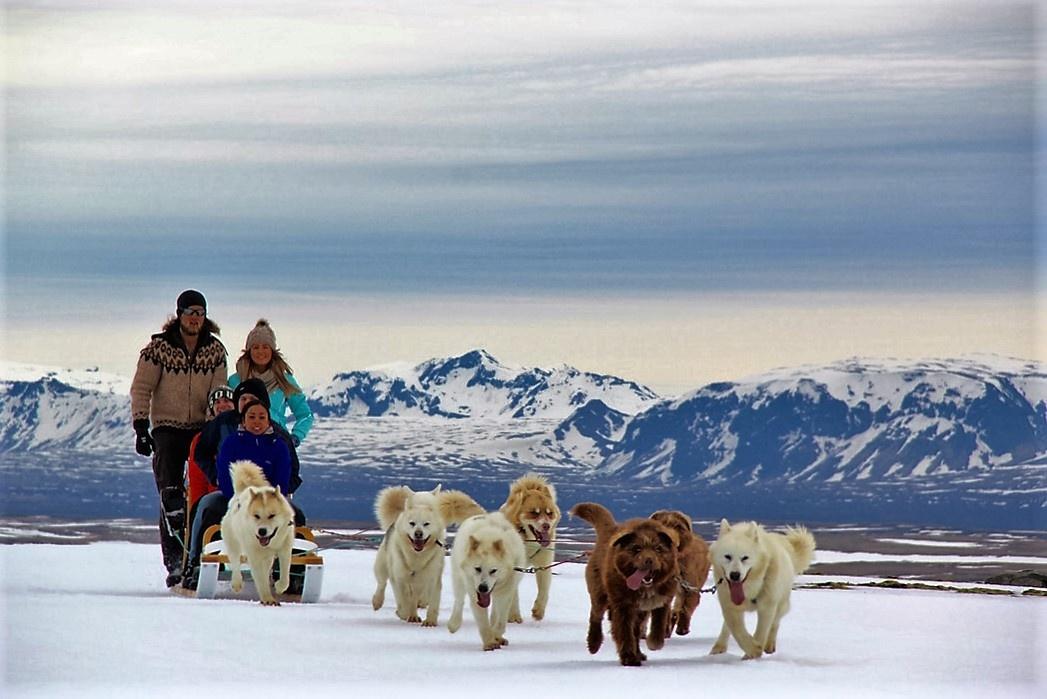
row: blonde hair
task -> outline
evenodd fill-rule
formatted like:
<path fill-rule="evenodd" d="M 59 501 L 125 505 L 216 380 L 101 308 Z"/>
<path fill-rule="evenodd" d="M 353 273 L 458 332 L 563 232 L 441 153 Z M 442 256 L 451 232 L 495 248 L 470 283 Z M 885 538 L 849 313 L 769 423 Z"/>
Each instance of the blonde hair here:
<path fill-rule="evenodd" d="M 285 395 L 289 397 L 294 394 L 301 392 L 301 389 L 291 382 L 288 377 L 293 375 L 293 371 L 278 349 L 271 347 L 272 357 L 268 367 L 261 367 L 260 371 L 256 371 L 250 355 L 250 349 L 245 349 L 236 362 L 236 371 L 242 381 L 252 377 L 256 377 L 267 370 L 271 369 L 278 386 L 284 391 Z"/>

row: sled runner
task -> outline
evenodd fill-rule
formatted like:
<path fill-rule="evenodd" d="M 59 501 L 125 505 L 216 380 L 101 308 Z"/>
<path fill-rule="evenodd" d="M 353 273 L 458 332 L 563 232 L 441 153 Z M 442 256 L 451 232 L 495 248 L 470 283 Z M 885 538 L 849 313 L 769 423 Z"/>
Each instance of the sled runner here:
<path fill-rule="evenodd" d="M 313 603 L 318 601 L 321 593 L 323 577 L 323 559 L 317 552 L 317 546 L 311 528 L 300 526 L 295 528 L 295 537 L 291 560 L 292 590 L 301 590 L 297 595 L 290 592 L 278 596 L 279 600 Z M 219 582 L 224 583 L 224 587 L 228 590 L 230 577 L 229 558 L 222 549 L 222 540 L 217 538 L 222 528 L 218 525 L 211 525 L 204 534 L 204 543 L 196 594 L 196 598 L 214 599 L 219 590 Z M 250 569 L 246 562 L 242 564 L 245 579 L 250 580 Z"/>

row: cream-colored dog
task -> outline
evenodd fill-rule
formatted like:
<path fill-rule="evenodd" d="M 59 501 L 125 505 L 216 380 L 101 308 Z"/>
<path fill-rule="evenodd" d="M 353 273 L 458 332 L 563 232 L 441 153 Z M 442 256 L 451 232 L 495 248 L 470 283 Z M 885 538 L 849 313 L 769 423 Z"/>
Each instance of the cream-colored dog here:
<path fill-rule="evenodd" d="M 416 492 L 405 486 L 388 487 L 379 492 L 375 502 L 375 513 L 380 525 L 386 532 L 377 554 L 374 569 L 377 586 L 372 599 L 373 608 L 377 611 L 384 605 L 386 582 L 391 583 L 396 603 L 396 614 L 402 620 L 428 627 L 437 626 L 444 562 L 444 540 L 447 526 L 484 511 L 469 495 L 457 490 L 442 491 L 439 484 L 433 491 Z M 420 607 L 427 608 L 425 621 L 417 615 Z"/>
<path fill-rule="evenodd" d="M 508 643 L 504 636 L 511 604 L 516 595 L 521 575 L 518 570 L 525 562 L 524 544 L 514 527 L 500 511 L 469 518 L 463 522 L 455 538 L 451 556 L 452 576 L 455 600 L 447 628 L 453 634 L 461 627 L 465 598 L 468 596 L 484 650 L 495 650 Z"/>
<path fill-rule="evenodd" d="M 276 559 L 280 562 L 279 578 L 275 585 L 276 593 L 281 594 L 287 590 L 290 580 L 290 563 L 294 538 L 294 510 L 278 488 L 271 487 L 260 467 L 248 460 L 235 461 L 230 465 L 234 494 L 221 523 L 223 546 L 230 562 L 232 590 L 237 593 L 242 589 L 243 579 L 241 568 L 245 556 L 262 605 L 279 605 L 271 589 L 270 576 Z"/>
<path fill-rule="evenodd" d="M 721 632 L 710 652 L 716 654 L 726 652 L 728 635 L 733 636 L 744 652 L 746 659 L 758 658 L 764 653 L 771 654 L 777 650 L 777 635 L 782 617 L 788 612 L 792 586 L 796 577 L 806 569 L 812 560 L 815 547 L 814 537 L 803 527 L 787 528 L 783 534 L 768 532 L 756 522 L 746 522 L 733 525 L 722 519 L 718 539 L 710 547 L 717 589 L 716 593 L 724 618 Z M 748 611 L 757 611 L 757 626 L 754 634 L 750 635 L 745 627 L 744 614 Z"/>
<path fill-rule="evenodd" d="M 556 535 L 556 528 L 561 516 L 557 503 L 555 488 L 543 477 L 532 472 L 512 482 L 507 500 L 499 509 L 517 530 L 524 542 L 527 564 L 536 569 L 537 595 L 531 611 L 532 617 L 538 621 L 544 617 L 549 597 L 552 577 L 552 572 L 548 567 L 554 562 Z M 518 594 L 513 600 L 508 621 L 518 623 L 522 622 Z"/>

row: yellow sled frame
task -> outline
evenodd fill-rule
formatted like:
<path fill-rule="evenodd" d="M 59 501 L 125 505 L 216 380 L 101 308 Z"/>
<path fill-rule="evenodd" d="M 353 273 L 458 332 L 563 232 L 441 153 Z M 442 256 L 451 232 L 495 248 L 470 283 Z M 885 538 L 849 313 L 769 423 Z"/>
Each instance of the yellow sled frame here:
<path fill-rule="evenodd" d="M 286 594 L 277 596 L 281 601 L 300 601 L 304 603 L 314 603 L 318 601 L 321 593 L 323 577 L 323 558 L 316 553 L 317 547 L 312 531 L 308 527 L 300 526 L 295 528 L 295 538 L 291 560 L 291 566 L 299 565 L 304 566 L 305 574 L 301 595 Z M 220 533 L 221 529 L 219 525 L 212 525 L 205 531 L 203 539 L 204 543 L 196 594 L 197 598 L 213 599 L 216 595 L 220 577 L 226 582 L 229 578 L 229 558 L 222 548 L 222 540 L 216 538 Z M 243 563 L 242 568 L 249 573 L 249 568 Z M 224 564 L 226 571 L 221 571 Z"/>

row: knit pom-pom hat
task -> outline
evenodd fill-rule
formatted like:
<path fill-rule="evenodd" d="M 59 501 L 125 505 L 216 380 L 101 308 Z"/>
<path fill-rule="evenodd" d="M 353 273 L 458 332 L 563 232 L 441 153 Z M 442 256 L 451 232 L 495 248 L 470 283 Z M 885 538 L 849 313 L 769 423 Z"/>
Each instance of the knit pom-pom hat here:
<path fill-rule="evenodd" d="M 248 333 L 245 344 L 245 350 L 250 350 L 252 346 L 257 344 L 266 345 L 272 349 L 277 349 L 275 334 L 267 320 L 263 318 L 258 320 L 255 327 Z"/>

